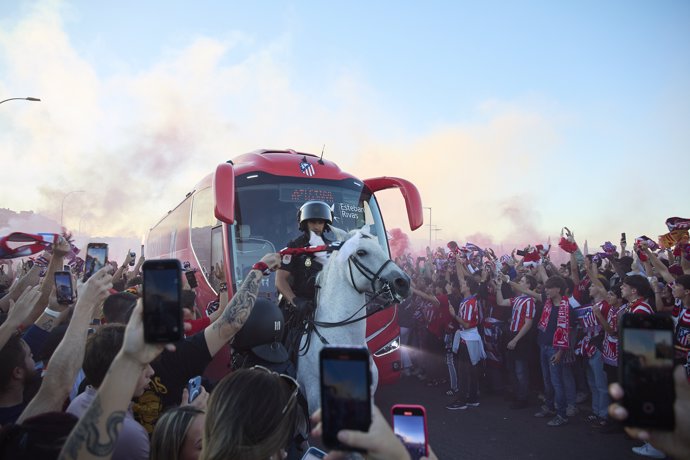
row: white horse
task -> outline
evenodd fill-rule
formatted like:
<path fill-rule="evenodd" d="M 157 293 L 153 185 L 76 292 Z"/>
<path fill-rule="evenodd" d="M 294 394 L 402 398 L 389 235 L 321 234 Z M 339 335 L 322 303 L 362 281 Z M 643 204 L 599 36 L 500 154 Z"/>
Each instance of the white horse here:
<path fill-rule="evenodd" d="M 410 291 L 410 281 L 408 276 L 386 256 L 377 239 L 365 230 L 354 230 L 348 234 L 338 229 L 333 229 L 340 238 L 346 238 L 340 249 L 333 252 L 317 279 L 317 304 L 314 320 L 314 330 L 302 337 L 301 346 L 309 345 L 305 354 L 299 356 L 297 378 L 307 398 L 310 413 L 320 407 L 319 354 L 324 345 L 322 338 L 330 345 L 359 346 L 366 346 L 366 323 L 364 319 L 352 322 L 366 315 L 367 294 L 377 294 L 387 302 L 398 302 L 408 296 Z M 372 372 L 373 392 L 376 388 L 379 373 L 372 362 Z M 331 327 L 327 327 L 338 323 L 349 323 Z"/>

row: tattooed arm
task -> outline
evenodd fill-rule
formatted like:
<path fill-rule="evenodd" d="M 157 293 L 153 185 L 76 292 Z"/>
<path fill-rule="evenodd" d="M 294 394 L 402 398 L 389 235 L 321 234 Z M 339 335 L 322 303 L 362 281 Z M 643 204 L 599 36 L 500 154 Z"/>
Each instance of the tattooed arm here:
<path fill-rule="evenodd" d="M 127 408 L 135 391 L 138 379 L 145 367 L 162 352 L 164 346 L 145 343 L 143 331 L 143 308 L 140 300 L 134 310 L 126 329 L 122 348 L 113 361 L 92 403 L 71 432 L 63 447 L 59 458 L 63 460 L 68 459 L 107 459 L 112 456 L 120 433 Z M 165 348 L 174 350 L 174 345 L 168 344 Z"/>
<path fill-rule="evenodd" d="M 214 356 L 223 346 L 229 342 L 242 327 L 251 313 L 258 294 L 259 287 L 263 274 L 260 270 L 255 270 L 250 270 L 241 286 L 231 299 L 221 316 L 204 330 L 205 339 L 211 356 Z M 280 267 L 280 256 L 275 253 L 271 253 L 264 256 L 260 261 L 267 264 L 270 269 L 274 270 Z"/>

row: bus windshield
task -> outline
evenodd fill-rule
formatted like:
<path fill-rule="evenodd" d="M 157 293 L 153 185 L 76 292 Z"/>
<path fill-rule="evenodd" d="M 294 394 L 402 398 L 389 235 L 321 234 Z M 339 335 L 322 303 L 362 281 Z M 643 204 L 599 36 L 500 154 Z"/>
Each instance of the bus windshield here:
<path fill-rule="evenodd" d="M 385 229 L 375 197 L 362 182 L 354 179 L 334 180 L 289 178 L 262 173 L 252 173 L 236 177 L 235 223 L 229 227 L 229 234 L 233 271 L 233 283 L 239 286 L 253 264 L 268 252 L 276 252 L 287 246 L 288 242 L 299 236 L 297 217 L 298 210 L 303 203 L 310 200 L 321 200 L 331 205 L 334 213 L 333 226 L 348 231 L 368 226 L 371 234 L 376 236 L 385 253 L 389 255 Z M 260 288 L 266 294 L 275 291 L 273 275 Z M 333 241 L 336 237 L 331 233 L 325 233 L 326 238 Z"/>

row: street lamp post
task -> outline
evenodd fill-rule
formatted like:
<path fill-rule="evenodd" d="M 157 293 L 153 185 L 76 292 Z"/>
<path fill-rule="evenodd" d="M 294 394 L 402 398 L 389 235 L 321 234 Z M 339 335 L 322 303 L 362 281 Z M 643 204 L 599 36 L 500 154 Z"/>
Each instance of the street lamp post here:
<path fill-rule="evenodd" d="M 438 242 L 438 232 L 442 230 L 443 229 L 436 227 L 438 226 L 434 226 L 435 228 L 433 229 L 434 233 L 434 243 L 437 244 Z"/>
<path fill-rule="evenodd" d="M 37 101 L 41 101 L 41 99 L 32 97 L 26 97 L 24 98 L 10 98 L 0 101 L 0 105 L 1 104 L 8 101 L 15 100 L 23 100 L 35 102 Z"/>
<path fill-rule="evenodd" d="M 64 204 L 65 200 L 70 194 L 77 193 L 83 193 L 86 191 L 81 190 L 77 190 L 75 191 L 71 191 L 66 194 L 65 195 L 62 200 L 61 207 L 61 219 L 60 224 L 61 228 L 63 227 L 64 209 Z"/>
<path fill-rule="evenodd" d="M 428 209 L 429 211 L 429 246 L 431 249 L 432 243 L 432 208 L 430 207 L 424 207 L 424 209 Z"/>

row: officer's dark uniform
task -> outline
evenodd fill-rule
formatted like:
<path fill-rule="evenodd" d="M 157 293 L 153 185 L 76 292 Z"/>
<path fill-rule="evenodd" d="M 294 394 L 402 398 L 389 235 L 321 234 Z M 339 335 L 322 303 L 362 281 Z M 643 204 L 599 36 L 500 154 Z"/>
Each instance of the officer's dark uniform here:
<path fill-rule="evenodd" d="M 283 256 L 280 269 L 288 271 L 291 277 L 290 286 L 296 296 L 310 301 L 306 308 L 298 309 L 294 305 L 288 304 L 287 299 L 283 298 L 280 304 L 286 319 L 286 333 L 284 342 L 292 360 L 296 364 L 299 341 L 304 330 L 305 321 L 311 318 L 316 302 L 316 277 L 323 267 L 321 263 L 317 261 L 314 254 L 304 254 Z M 301 248 L 310 247 L 309 234 L 306 232 L 288 243 L 287 248 Z M 330 242 L 325 236 L 321 235 L 327 246 Z"/>

